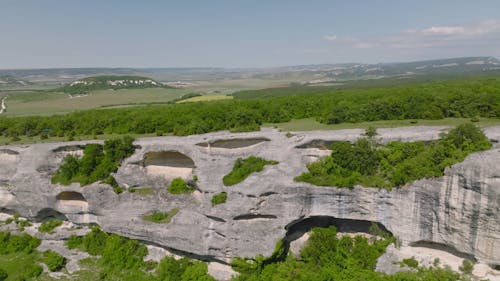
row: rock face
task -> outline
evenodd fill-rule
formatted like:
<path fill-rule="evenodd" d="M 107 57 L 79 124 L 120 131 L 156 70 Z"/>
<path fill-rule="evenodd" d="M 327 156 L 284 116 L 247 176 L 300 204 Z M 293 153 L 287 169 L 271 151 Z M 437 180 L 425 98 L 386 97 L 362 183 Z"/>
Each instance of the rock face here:
<path fill-rule="evenodd" d="M 41 220 L 51 216 L 63 216 L 76 223 L 98 223 L 104 230 L 164 247 L 172 252 L 210 261 L 227 262 L 235 256 L 254 256 L 260 253 L 270 255 L 277 241 L 285 237 L 291 242 L 315 225 L 334 224 L 346 231 L 365 231 L 373 221 L 396 235 L 406 245 L 441 245 L 493 266 L 500 265 L 500 148 L 470 155 L 465 161 L 449 168 L 441 178 L 419 180 L 404 187 L 390 191 L 358 187 L 351 190 L 317 186 L 293 181 L 295 177 L 306 170 L 306 164 L 330 152 L 306 144 L 314 141 L 353 140 L 359 137 L 363 130 L 351 130 L 312 132 L 296 132 L 291 138 L 276 130 L 264 129 L 259 132 L 233 134 L 222 132 L 184 137 L 163 137 L 139 139 L 135 142 L 140 148 L 122 164 L 115 177 L 120 184 L 127 187 L 152 187 L 153 194 L 123 193 L 117 196 L 109 185 L 95 184 L 83 187 L 76 184 L 65 186 L 51 184 L 50 179 L 62 160 L 61 147 L 77 148 L 89 142 L 58 143 L 0 147 L 0 209 L 7 212 L 17 212 L 23 216 Z M 267 165 L 262 172 L 251 174 L 245 181 L 230 187 L 224 187 L 222 177 L 230 172 L 236 158 L 252 156 L 278 161 L 279 165 Z M 381 141 L 400 140 L 434 140 L 445 127 L 412 127 L 378 130 Z M 175 175 L 179 168 L 189 168 L 192 175 L 196 176 L 197 191 L 193 194 L 177 195 L 168 194 L 165 189 L 170 178 L 187 175 Z M 154 165 L 173 165 L 172 169 L 159 169 L 155 175 L 148 172 L 145 155 L 154 152 L 175 152 L 185 156 L 182 161 L 163 161 L 160 156 L 170 153 L 158 153 Z M 181 211 L 167 224 L 157 224 L 143 220 L 143 216 L 154 211 L 166 212 L 177 207 Z M 223 191 L 228 193 L 227 203 L 211 206 L 212 196 Z M 491 127 L 484 132 L 493 140 L 500 140 L 500 127 Z M 213 147 L 208 145 L 223 140 L 233 140 L 230 145 Z M 247 141 L 266 138 L 262 142 Z"/>

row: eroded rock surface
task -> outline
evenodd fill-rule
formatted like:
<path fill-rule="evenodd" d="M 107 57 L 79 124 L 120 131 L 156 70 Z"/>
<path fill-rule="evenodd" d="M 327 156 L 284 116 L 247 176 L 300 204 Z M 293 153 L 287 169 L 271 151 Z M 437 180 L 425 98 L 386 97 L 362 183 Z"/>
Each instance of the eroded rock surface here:
<path fill-rule="evenodd" d="M 306 171 L 306 163 L 328 154 L 328 150 L 306 147 L 313 140 L 331 141 L 338 140 L 354 140 L 362 134 L 363 130 L 297 132 L 291 137 L 272 129 L 264 129 L 259 132 L 233 134 L 222 132 L 184 137 L 160 137 L 139 139 L 135 142 L 140 148 L 122 164 L 115 177 L 120 184 L 127 187 L 153 187 L 155 192 L 148 196 L 127 192 L 117 195 L 110 186 L 98 183 L 83 187 L 78 184 L 64 186 L 51 184 L 50 179 L 60 163 L 60 147 L 80 147 L 87 142 L 58 143 L 0 147 L 3 156 L 0 171 L 0 209 L 16 212 L 26 217 L 37 218 L 42 210 L 55 210 L 74 223 L 97 223 L 106 231 L 141 240 L 163 247 L 174 253 L 211 261 L 226 262 L 237 256 L 269 255 L 278 240 L 288 235 L 288 227 L 312 217 L 331 217 L 332 221 L 377 222 L 400 239 L 405 246 L 428 241 L 443 244 L 492 266 L 500 265 L 500 149 L 496 148 L 471 155 L 463 162 L 448 169 L 443 177 L 416 181 L 402 188 L 389 191 L 372 188 L 341 189 L 330 187 L 320 187 L 294 181 L 294 177 Z M 146 154 L 166 151 L 177 152 L 191 159 L 194 164 L 189 167 L 191 175 L 197 177 L 197 194 L 171 195 L 166 192 L 170 175 L 151 177 L 144 162 Z M 245 158 L 251 155 L 277 161 L 279 165 L 267 165 L 262 172 L 251 174 L 245 181 L 230 187 L 224 187 L 222 177 L 230 172 L 237 157 Z M 401 140 L 408 141 L 437 139 L 445 127 L 410 127 L 378 130 L 380 141 Z M 269 140 L 243 147 L 225 148 L 195 145 L 227 139 L 265 139 Z M 167 212 L 177 207 L 181 211 L 167 224 L 157 224 L 143 220 L 143 215 L 155 211 Z M 228 193 L 227 203 L 211 206 L 212 196 L 223 191 Z M 500 126 L 486 129 L 488 137 L 497 141 L 500 137 Z M 4 151 L 14 151 L 18 154 L 9 154 Z"/>

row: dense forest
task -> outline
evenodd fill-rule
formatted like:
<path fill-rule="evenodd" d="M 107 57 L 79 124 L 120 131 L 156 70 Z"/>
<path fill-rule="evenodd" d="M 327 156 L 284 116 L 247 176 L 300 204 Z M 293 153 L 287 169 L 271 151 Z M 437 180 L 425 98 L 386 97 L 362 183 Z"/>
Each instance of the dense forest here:
<path fill-rule="evenodd" d="M 43 117 L 38 116 L 10 118 L 0 117 L 0 134 L 14 139 L 20 136 L 77 136 L 84 135 L 117 134 L 171 133 L 177 135 L 197 134 L 221 130 L 242 131 L 258 130 L 263 123 L 278 123 L 297 119 L 314 117 L 320 122 L 330 124 L 349 122 L 414 119 L 439 119 L 447 117 L 486 117 L 495 118 L 500 117 L 500 79 L 472 79 L 468 80 L 425 83 L 408 86 L 372 89 L 329 90 L 325 92 L 295 95 L 275 96 L 257 99 L 242 99 L 197 103 L 82 111 L 69 114 Z"/>
<path fill-rule="evenodd" d="M 384 145 L 377 142 L 373 136 L 359 139 L 353 144 L 346 141 L 335 142 L 329 147 L 332 151 L 331 155 L 308 165 L 308 172 L 302 174 L 295 180 L 307 182 L 317 185 L 325 186 L 351 187 L 358 185 L 369 187 L 377 187 L 390 189 L 396 186 L 401 186 L 407 183 L 418 179 L 442 176 L 445 168 L 463 161 L 467 155 L 473 152 L 484 150 L 491 148 L 491 144 L 488 139 L 478 127 L 470 123 L 458 126 L 442 136 L 439 140 L 428 142 L 392 142 Z"/>

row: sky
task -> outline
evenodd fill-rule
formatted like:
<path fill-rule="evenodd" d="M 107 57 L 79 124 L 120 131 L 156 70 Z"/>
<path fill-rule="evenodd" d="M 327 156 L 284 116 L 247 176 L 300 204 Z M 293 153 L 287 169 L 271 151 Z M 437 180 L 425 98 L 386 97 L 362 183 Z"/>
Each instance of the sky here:
<path fill-rule="evenodd" d="M 500 58 L 500 0 L 494 0 L 307 0 L 185 0 L 181 1 L 157 0 L 0 0 L 0 69 L 30 68 L 79 67 L 266 67 L 313 64 L 355 62 L 364 63 L 397 62 L 468 56 L 492 56 Z"/>

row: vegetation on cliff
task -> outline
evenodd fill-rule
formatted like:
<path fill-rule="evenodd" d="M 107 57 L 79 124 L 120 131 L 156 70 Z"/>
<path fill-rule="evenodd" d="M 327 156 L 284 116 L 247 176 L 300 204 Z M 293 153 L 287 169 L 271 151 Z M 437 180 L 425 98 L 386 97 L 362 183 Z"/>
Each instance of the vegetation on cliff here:
<path fill-rule="evenodd" d="M 172 257 L 166 257 L 158 263 L 151 261 L 146 262 L 142 259 L 147 255 L 148 251 L 145 245 L 135 240 L 128 239 L 114 234 L 108 234 L 104 232 L 97 227 L 94 227 L 91 232 L 82 237 L 75 236 L 71 236 L 67 243 L 68 248 L 76 248 L 89 253 L 94 256 L 101 256 L 88 262 L 92 265 L 94 270 L 88 278 L 96 278 L 100 280 L 127 280 L 134 281 L 151 280 L 155 281 L 172 280 L 189 281 L 187 280 L 200 281 L 214 281 L 214 279 L 208 275 L 206 263 L 190 260 L 186 258 L 176 259 Z"/>
<path fill-rule="evenodd" d="M 43 269 L 37 262 L 40 258 L 36 248 L 40 245 L 41 241 L 38 239 L 27 234 L 18 235 L 14 235 L 9 232 L 0 232 L 0 273 L 5 279 L 10 278 L 7 280 L 29 280 L 42 274 Z"/>
<path fill-rule="evenodd" d="M 258 281 L 262 280 L 277 281 L 294 280 L 298 281 L 327 280 L 341 281 L 345 280 L 406 281 L 410 280 L 431 281 L 439 281 L 468 280 L 466 276 L 461 276 L 449 269 L 434 267 L 426 268 L 420 267 L 413 271 L 402 271 L 393 275 L 389 275 L 375 271 L 377 260 L 385 251 L 386 247 L 395 240 L 388 236 L 371 239 L 361 236 L 338 236 L 334 225 L 327 228 L 313 228 L 309 239 L 300 253 L 300 258 L 285 254 L 282 260 L 274 260 L 261 256 L 251 259 L 235 259 L 231 264 L 234 270 L 238 271 L 240 275 L 231 279 L 235 281 Z"/>
<path fill-rule="evenodd" d="M 74 182 L 78 182 L 83 186 L 99 181 L 103 181 L 117 188 L 117 183 L 110 175 L 110 173 L 116 172 L 122 160 L 132 155 L 135 150 L 133 143 L 134 139 L 128 136 L 106 140 L 103 145 L 97 144 L 86 144 L 82 158 L 70 154 L 65 157 L 62 164 L 55 174 L 52 178 L 52 183 L 60 183 L 64 185 L 68 185 Z"/>
<path fill-rule="evenodd" d="M 211 200 L 212 206 L 225 203 L 227 199 L 227 194 L 226 192 L 222 192 L 214 195 L 213 196 Z"/>
<path fill-rule="evenodd" d="M 289 121 L 293 119 L 314 118 L 323 123 L 330 124 L 340 123 L 385 120 L 422 119 L 441 119 L 447 117 L 459 117 L 472 118 L 476 116 L 495 118 L 500 117 L 500 79 L 471 79 L 467 80 L 428 83 L 376 89 L 326 90 L 320 93 L 283 96 L 255 99 L 246 99 L 169 105 L 82 111 L 65 115 L 21 117 L 14 118 L 0 117 L 0 135 L 12 138 L 22 136 L 38 136 L 44 133 L 50 136 L 74 136 L 108 134 L 140 134 L 161 132 L 166 134 L 185 135 L 204 133 L 221 130 L 242 131 L 258 130 L 263 123 L 279 123 Z"/>
<path fill-rule="evenodd" d="M 257 157 L 251 156 L 245 159 L 239 158 L 236 160 L 232 170 L 230 173 L 223 177 L 223 181 L 224 185 L 229 186 L 234 185 L 243 181 L 251 174 L 255 172 L 259 172 L 262 171 L 265 165 L 275 165 L 279 163 L 276 161 L 271 161 Z"/>
<path fill-rule="evenodd" d="M 153 213 L 149 215 L 146 215 L 142 218 L 145 220 L 150 221 L 156 223 L 169 223 L 174 216 L 179 212 L 179 209 L 178 208 L 174 208 L 168 212 L 160 212 L 156 211 Z"/>
<path fill-rule="evenodd" d="M 442 135 L 439 140 L 430 142 L 393 142 L 383 145 L 378 143 L 372 138 L 362 138 L 353 143 L 342 141 L 333 143 L 330 148 L 332 151 L 331 155 L 308 165 L 308 172 L 301 174 L 296 180 L 323 186 L 352 187 L 358 185 L 369 187 L 392 188 L 396 186 L 401 186 L 409 182 L 424 178 L 442 176 L 445 168 L 463 161 L 467 155 L 473 152 L 489 149 L 492 145 L 487 138 L 479 128 L 472 124 L 463 124 Z"/>
<path fill-rule="evenodd" d="M 194 189 L 191 185 L 181 178 L 179 177 L 173 179 L 168 187 L 167 186 L 167 191 L 171 194 L 182 194 L 191 193 L 195 190 Z"/>
<path fill-rule="evenodd" d="M 50 271 L 58 271 L 62 269 L 65 265 L 66 264 L 66 260 L 64 257 L 57 253 L 51 250 L 49 250 L 42 253 L 42 260 L 47 266 Z"/>
<path fill-rule="evenodd" d="M 38 231 L 46 233 L 53 233 L 55 228 L 56 228 L 62 225 L 63 221 L 59 219 L 51 219 L 53 220 L 49 220 L 43 223 L 39 226 Z"/>

